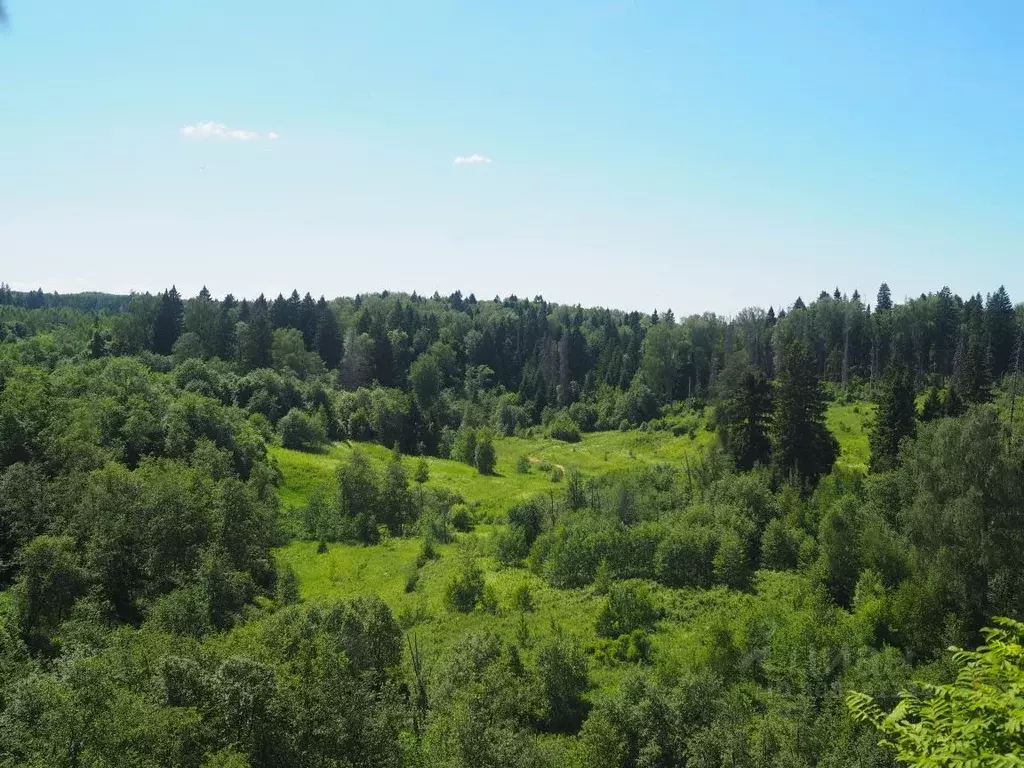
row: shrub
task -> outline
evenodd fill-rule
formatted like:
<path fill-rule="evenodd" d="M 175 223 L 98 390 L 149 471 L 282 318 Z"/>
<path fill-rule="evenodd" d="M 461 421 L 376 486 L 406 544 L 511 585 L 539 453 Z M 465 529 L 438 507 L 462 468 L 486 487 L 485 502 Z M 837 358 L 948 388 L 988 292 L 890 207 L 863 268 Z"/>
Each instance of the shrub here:
<path fill-rule="evenodd" d="M 597 409 L 592 405 L 581 402 L 576 402 L 571 405 L 568 412 L 570 417 L 579 427 L 582 432 L 591 432 L 596 430 L 599 417 Z"/>
<path fill-rule="evenodd" d="M 599 636 L 609 638 L 617 638 L 621 635 L 631 633 L 638 629 L 645 630 L 651 629 L 660 617 L 660 613 L 655 605 L 649 588 L 646 584 L 634 582 L 620 582 L 612 584 L 596 619 L 596 631 Z"/>
<path fill-rule="evenodd" d="M 544 723 L 548 731 L 563 733 L 576 733 L 586 716 L 587 706 L 583 698 L 590 685 L 586 661 L 579 649 L 560 636 L 545 643 L 539 650 L 537 663 L 540 681 L 544 697 Z"/>
<path fill-rule="evenodd" d="M 527 541 L 524 529 L 518 526 L 509 526 L 508 528 L 495 534 L 495 556 L 501 565 L 508 567 L 516 567 L 520 565 L 524 557 L 529 553 L 530 545 Z"/>
<path fill-rule="evenodd" d="M 803 537 L 800 531 L 789 526 L 781 519 L 777 518 L 769 521 L 761 538 L 761 555 L 762 567 L 775 570 L 786 570 L 796 568 L 799 563 L 800 548 Z"/>
<path fill-rule="evenodd" d="M 672 534 L 660 543 L 655 554 L 655 569 L 658 582 L 671 587 L 691 587 L 706 588 L 712 584 L 716 546 L 715 532 L 707 527 L 691 526 Z"/>
<path fill-rule="evenodd" d="M 283 568 L 280 569 L 277 577 L 276 590 L 277 599 L 283 605 L 291 605 L 299 602 L 299 587 L 297 575 L 292 567 L 286 564 Z"/>
<path fill-rule="evenodd" d="M 431 560 L 436 559 L 438 555 L 435 549 L 432 536 L 426 534 L 417 557 L 416 563 L 417 567 L 421 567 Z"/>
<path fill-rule="evenodd" d="M 528 457 L 524 455 L 520 455 L 517 459 L 516 468 L 516 472 L 520 474 L 527 474 L 529 471 L 530 463 Z"/>
<path fill-rule="evenodd" d="M 415 470 L 414 477 L 415 482 L 421 484 L 426 483 L 429 479 L 429 465 L 425 459 L 421 458 L 418 462 Z"/>
<path fill-rule="evenodd" d="M 513 606 L 519 611 L 523 613 L 531 613 L 534 609 L 534 603 L 531 591 L 528 585 L 522 584 L 513 594 Z"/>
<path fill-rule="evenodd" d="M 554 420 L 549 427 L 549 434 L 552 438 L 566 442 L 575 443 L 581 441 L 581 435 L 579 427 L 567 414 L 563 414 Z"/>
<path fill-rule="evenodd" d="M 475 459 L 474 463 L 477 469 L 481 474 L 488 475 L 493 474 L 496 463 L 496 453 L 492 442 L 489 438 L 485 437 L 477 443 L 475 450 Z"/>
<path fill-rule="evenodd" d="M 296 450 L 310 451 L 319 448 L 326 440 L 326 432 L 322 423 L 310 415 L 296 408 L 292 408 L 277 424 L 283 447 Z"/>
<path fill-rule="evenodd" d="M 559 466 L 554 466 L 550 472 L 550 476 L 551 482 L 558 483 L 563 479 L 563 469 Z"/>
<path fill-rule="evenodd" d="M 419 569 L 418 567 L 413 567 L 407 575 L 404 589 L 406 593 L 411 593 L 415 591 L 418 585 L 420 576 Z"/>
<path fill-rule="evenodd" d="M 450 456 L 451 460 L 460 461 L 474 467 L 476 465 L 477 437 L 475 430 L 465 428 L 461 428 L 456 435 L 450 451 Z"/>
<path fill-rule="evenodd" d="M 477 603 L 482 599 L 484 591 L 484 580 L 482 571 L 471 558 L 467 558 L 458 574 L 452 577 L 446 588 L 445 595 L 446 604 L 450 610 L 466 613 L 471 612 L 475 609 Z"/>
<path fill-rule="evenodd" d="M 471 530 L 473 526 L 473 522 L 471 512 L 469 508 L 466 504 L 459 503 L 452 506 L 450 514 L 451 523 L 456 531 L 465 532 Z"/>
<path fill-rule="evenodd" d="M 621 662 L 645 664 L 650 661 L 651 653 L 651 642 L 647 632 L 641 629 L 636 629 L 632 633 L 620 635 L 617 639 L 603 639 L 599 641 L 595 649 L 595 657 L 598 661 L 613 665 Z"/>
<path fill-rule="evenodd" d="M 489 613 L 496 614 L 498 610 L 498 599 L 495 587 L 491 584 L 485 584 L 482 593 L 480 600 L 481 606 L 483 610 Z"/>

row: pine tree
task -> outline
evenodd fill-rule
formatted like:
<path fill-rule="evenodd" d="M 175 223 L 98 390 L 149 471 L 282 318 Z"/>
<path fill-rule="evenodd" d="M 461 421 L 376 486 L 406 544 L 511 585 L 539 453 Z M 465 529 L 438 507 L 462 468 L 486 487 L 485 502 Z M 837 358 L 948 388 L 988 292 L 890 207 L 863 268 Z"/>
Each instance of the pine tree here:
<path fill-rule="evenodd" d="M 820 477 L 830 471 L 838 455 L 838 444 L 825 425 L 827 399 L 816 374 L 815 361 L 808 344 L 798 340 L 787 347 L 781 361 L 772 424 L 770 432 L 774 467 L 781 476 L 795 475 L 806 489 L 812 488 Z"/>
<path fill-rule="evenodd" d="M 214 355 L 226 360 L 230 358 L 235 342 L 235 328 L 238 321 L 234 298 L 230 293 L 220 303 L 216 321 L 214 345 Z"/>
<path fill-rule="evenodd" d="M 875 308 L 876 312 L 884 312 L 892 309 L 891 291 L 887 283 L 883 282 L 880 286 L 877 294 Z"/>
<path fill-rule="evenodd" d="M 992 381 L 990 357 L 986 348 L 982 344 L 980 340 L 971 340 L 967 345 L 966 351 L 958 371 L 955 375 L 951 389 L 955 389 L 965 404 L 975 404 L 989 402 L 992 398 L 991 391 Z"/>
<path fill-rule="evenodd" d="M 933 386 L 929 390 L 922 406 L 922 411 L 919 419 L 923 422 L 928 422 L 941 418 L 944 414 L 944 409 L 941 396 L 937 387 Z"/>
<path fill-rule="evenodd" d="M 316 336 L 318 316 L 317 313 L 317 305 L 308 291 L 303 298 L 299 310 L 299 330 L 302 332 L 304 341 L 307 349 L 313 350 Z"/>
<path fill-rule="evenodd" d="M 733 365 L 728 367 L 719 380 L 722 398 L 716 412 L 720 438 L 725 449 L 733 459 L 737 468 L 746 471 L 758 464 L 768 465 L 771 453 L 771 445 L 768 433 L 771 413 L 771 386 L 761 372 L 746 365 Z"/>
<path fill-rule="evenodd" d="M 916 428 L 916 418 L 915 396 L 912 378 L 906 368 L 900 364 L 892 364 L 882 384 L 875 423 L 870 435 L 871 456 L 870 472 L 886 472 L 895 469 L 899 460 L 899 450 L 901 441 L 914 435 Z"/>
<path fill-rule="evenodd" d="M 288 327 L 296 328 L 301 330 L 300 322 L 301 306 L 301 300 L 296 288 L 294 289 L 287 300 L 287 321 Z"/>
<path fill-rule="evenodd" d="M 288 303 L 280 292 L 270 306 L 270 312 L 269 317 L 271 325 L 273 329 L 285 328 L 291 326 L 289 307 Z"/>
<path fill-rule="evenodd" d="M 342 359 L 342 342 L 341 331 L 335 314 L 322 296 L 317 303 L 317 313 L 318 317 L 314 345 L 316 350 L 329 370 L 337 369 Z"/>
<path fill-rule="evenodd" d="M 158 311 L 154 322 L 153 337 L 153 351 L 162 355 L 169 355 L 181 332 L 184 313 L 184 307 L 182 299 L 174 286 L 166 291 L 161 295 Z"/>
<path fill-rule="evenodd" d="M 985 308 L 985 319 L 988 347 L 991 351 L 991 372 L 995 379 L 1001 378 L 1009 368 L 1014 349 L 1015 337 L 1015 317 L 1014 308 L 1004 286 L 1000 286 L 996 293 L 989 296 Z"/>
<path fill-rule="evenodd" d="M 89 348 L 89 354 L 92 359 L 98 359 L 106 354 L 106 342 L 98 327 L 94 327 L 90 341 Z"/>

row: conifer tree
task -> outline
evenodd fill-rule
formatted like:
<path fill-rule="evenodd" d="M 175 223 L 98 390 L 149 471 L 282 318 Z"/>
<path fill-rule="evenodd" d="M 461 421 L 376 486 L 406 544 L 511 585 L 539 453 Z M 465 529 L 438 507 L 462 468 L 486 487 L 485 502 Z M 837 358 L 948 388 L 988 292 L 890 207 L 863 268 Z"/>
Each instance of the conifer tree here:
<path fill-rule="evenodd" d="M 870 436 L 871 455 L 870 460 L 870 472 L 886 472 L 895 469 L 899 460 L 899 450 L 901 441 L 914 435 L 916 428 L 916 413 L 913 382 L 908 370 L 902 364 L 893 364 L 884 378 L 880 393 L 876 420 Z"/>
<path fill-rule="evenodd" d="M 162 355 L 169 355 L 180 334 L 183 321 L 184 311 L 183 300 L 173 285 L 172 288 L 166 291 L 161 295 L 158 311 L 154 322 L 153 339 L 153 351 Z"/>
<path fill-rule="evenodd" d="M 317 326 L 314 344 L 315 348 L 329 370 L 338 368 L 342 355 L 342 342 L 341 331 L 335 314 L 322 296 L 317 303 Z"/>
<path fill-rule="evenodd" d="M 919 419 L 923 422 L 933 421 L 943 416 L 944 410 L 942 401 L 938 387 L 933 386 L 929 390 L 925 400 L 922 406 L 922 411 Z"/>
<path fill-rule="evenodd" d="M 762 373 L 747 365 L 729 365 L 719 381 L 723 396 L 716 412 L 720 438 L 725 449 L 732 458 L 738 469 L 747 470 L 758 464 L 769 464 L 771 445 L 768 432 L 771 413 L 771 386 Z"/>
<path fill-rule="evenodd" d="M 883 282 L 880 286 L 877 294 L 875 308 L 875 312 L 884 312 L 892 309 L 891 291 L 887 283 Z"/>
<path fill-rule="evenodd" d="M 985 321 L 987 337 L 987 345 L 991 355 L 991 373 L 995 379 L 1001 378 L 1009 368 L 1014 349 L 1015 337 L 1015 317 L 1014 308 L 1004 286 L 1000 286 L 996 292 L 988 297 L 985 308 Z"/>
<path fill-rule="evenodd" d="M 786 348 L 781 361 L 772 424 L 770 432 L 774 465 L 778 473 L 784 476 L 796 476 L 806 489 L 813 487 L 821 476 L 830 471 L 838 454 L 838 444 L 825 425 L 827 399 L 818 379 L 814 357 L 808 345 L 801 341 L 795 341 Z"/>

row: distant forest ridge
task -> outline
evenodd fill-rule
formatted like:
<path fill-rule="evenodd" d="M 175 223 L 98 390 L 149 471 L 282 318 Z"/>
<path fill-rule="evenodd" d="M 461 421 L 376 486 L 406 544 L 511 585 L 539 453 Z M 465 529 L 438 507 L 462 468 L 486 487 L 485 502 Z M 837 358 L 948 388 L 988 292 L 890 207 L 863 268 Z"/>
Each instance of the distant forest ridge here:
<path fill-rule="evenodd" d="M 275 355 L 300 360 L 303 376 L 320 368 L 339 372 L 342 387 L 352 389 L 372 384 L 406 389 L 426 366 L 445 380 L 461 380 L 478 369 L 483 386 L 499 386 L 545 405 L 566 406 L 595 393 L 603 385 L 626 391 L 639 381 L 658 403 L 707 395 L 719 373 L 736 357 L 774 378 L 779 355 L 794 340 L 809 345 L 820 378 L 845 385 L 854 380 L 876 381 L 892 361 L 900 361 L 922 384 L 962 376 L 981 387 L 1020 367 L 1024 304 L 1015 307 L 1005 287 L 963 298 L 946 288 L 897 303 L 884 282 L 873 298 L 834 290 L 806 303 L 800 296 L 786 309 L 746 308 L 730 317 L 707 313 L 676 317 L 672 311 L 645 313 L 552 304 L 540 297 L 482 300 L 456 292 L 446 297 L 383 292 L 327 301 L 294 291 L 269 299 L 214 298 L 205 288 L 195 297 L 185 300 L 173 286 L 160 294 L 51 293 L 14 291 L 0 282 L 0 306 L 64 310 L 95 315 L 94 354 L 130 355 L 151 352 L 180 359 L 217 357 L 232 361 L 240 373 L 275 366 Z M 0 325 L 2 335 L 22 337 L 15 317 Z"/>

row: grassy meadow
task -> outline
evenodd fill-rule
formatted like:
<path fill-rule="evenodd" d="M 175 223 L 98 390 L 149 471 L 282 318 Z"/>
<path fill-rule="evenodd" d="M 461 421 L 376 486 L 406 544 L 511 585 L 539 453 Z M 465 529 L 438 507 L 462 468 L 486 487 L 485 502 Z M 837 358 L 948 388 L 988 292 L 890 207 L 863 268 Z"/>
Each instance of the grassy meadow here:
<path fill-rule="evenodd" d="M 452 543 L 435 545 L 439 556 L 420 567 L 415 591 L 405 590 L 423 544 L 421 538 L 387 538 L 377 545 L 330 543 L 326 552 L 318 553 L 318 542 L 297 540 L 277 551 L 276 557 L 295 571 L 303 599 L 312 601 L 375 593 L 388 603 L 404 627 L 414 633 L 428 659 L 440 657 L 449 645 L 470 631 L 494 631 L 527 647 L 537 639 L 557 631 L 567 632 L 592 649 L 598 644 L 593 622 L 603 598 L 594 587 L 572 590 L 551 588 L 543 579 L 524 568 L 501 568 L 491 554 L 489 538 L 503 523 L 504 511 L 516 502 L 539 493 L 560 492 L 564 482 L 554 469 L 575 467 L 586 477 L 626 471 L 645 464 L 666 463 L 681 466 L 694 461 L 712 446 L 716 435 L 702 427 L 693 436 L 641 431 L 592 433 L 574 445 L 542 437 L 497 439 L 496 474 L 486 477 L 461 462 L 427 457 L 430 473 L 426 486 L 446 487 L 460 494 L 473 511 L 474 531 L 456 534 Z M 731 601 L 742 597 L 725 589 L 705 591 L 655 589 L 666 613 L 652 639 L 653 652 L 672 665 L 687 666 L 689 656 L 702 653 L 701 628 L 717 610 L 727 611 Z M 315 455 L 275 447 L 271 452 L 282 478 L 279 493 L 285 515 L 297 525 L 298 511 L 319 485 L 334 486 L 336 465 L 358 447 L 382 468 L 392 454 L 381 445 L 345 443 Z M 871 404 L 832 405 L 827 422 L 841 444 L 840 465 L 866 470 L 869 455 L 868 434 Z M 491 610 L 466 614 L 449 611 L 443 602 L 446 585 L 458 571 L 464 558 L 474 558 L 496 603 Z M 592 673 L 599 687 L 611 686 L 628 667 L 594 663 Z M 534 610 L 524 613 L 514 605 L 515 594 L 525 585 L 529 588 Z M 420 458 L 402 457 L 410 478 Z M 520 474 L 516 468 L 520 456 L 529 459 L 529 471 Z"/>

